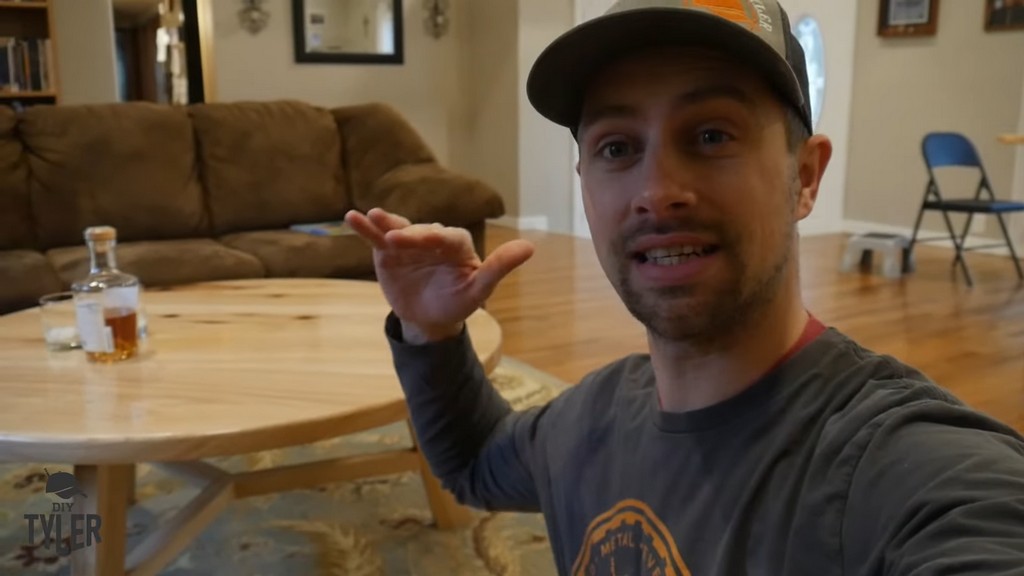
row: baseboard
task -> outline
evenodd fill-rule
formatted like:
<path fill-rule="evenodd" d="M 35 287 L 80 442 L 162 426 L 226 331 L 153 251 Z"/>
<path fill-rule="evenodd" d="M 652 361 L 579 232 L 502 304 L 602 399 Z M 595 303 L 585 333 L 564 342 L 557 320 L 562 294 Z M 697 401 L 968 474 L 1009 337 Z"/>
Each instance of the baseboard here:
<path fill-rule="evenodd" d="M 913 227 L 896 226 L 864 221 L 846 220 L 844 224 L 845 232 L 855 234 L 874 232 L 904 235 L 909 238 L 913 233 Z M 949 235 L 948 231 L 927 230 L 923 229 L 918 232 L 918 239 L 928 239 L 937 237 L 946 238 L 945 242 L 936 240 L 925 243 L 927 245 L 953 249 L 952 241 L 948 239 Z M 997 243 L 1002 240 L 995 238 L 991 238 L 969 235 L 966 240 L 966 247 Z M 1003 246 L 976 250 L 976 252 L 1003 256 L 1009 256 L 1009 250 Z"/>
<path fill-rule="evenodd" d="M 548 216 L 540 215 L 539 216 L 517 217 L 505 216 L 495 219 L 489 221 L 496 225 L 521 230 L 526 230 L 549 231 L 549 225 Z"/>
<path fill-rule="evenodd" d="M 841 234 L 846 232 L 844 222 L 831 220 L 804 220 L 799 223 L 798 228 L 801 237 L 805 237 L 821 235 L 836 234 Z"/>

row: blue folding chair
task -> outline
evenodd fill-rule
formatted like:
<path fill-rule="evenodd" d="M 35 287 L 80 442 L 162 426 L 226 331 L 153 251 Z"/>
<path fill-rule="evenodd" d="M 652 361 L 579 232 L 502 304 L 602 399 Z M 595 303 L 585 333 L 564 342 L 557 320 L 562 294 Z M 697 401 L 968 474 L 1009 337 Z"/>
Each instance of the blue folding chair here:
<path fill-rule="evenodd" d="M 973 286 L 973 281 L 963 252 L 995 247 L 1004 247 L 1004 243 L 965 247 L 965 243 L 974 215 L 979 214 L 994 216 L 999 223 L 1019 279 L 1024 281 L 1024 274 L 1003 216 L 1008 213 L 1024 211 L 1024 202 L 999 200 L 993 192 L 986 172 L 977 151 L 969 139 L 958 133 L 928 133 L 922 141 L 922 150 L 929 177 L 924 197 L 919 211 L 908 251 L 911 255 L 916 243 L 947 239 L 943 237 L 923 239 L 917 238 L 923 216 L 926 210 L 941 211 L 956 252 L 952 266 L 960 265 L 969 286 Z M 980 171 L 980 180 L 973 198 L 945 198 L 941 195 L 935 173 L 936 169 L 945 167 L 974 167 Z M 956 235 L 949 213 L 966 213 L 967 217 L 962 234 Z"/>

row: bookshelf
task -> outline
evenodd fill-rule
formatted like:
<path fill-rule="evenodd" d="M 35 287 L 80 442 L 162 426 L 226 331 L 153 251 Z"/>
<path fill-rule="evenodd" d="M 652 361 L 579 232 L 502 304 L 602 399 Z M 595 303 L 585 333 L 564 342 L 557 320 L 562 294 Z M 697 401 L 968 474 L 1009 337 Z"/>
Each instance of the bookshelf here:
<path fill-rule="evenodd" d="M 53 10 L 54 0 L 0 0 L 0 104 L 18 108 L 39 104 L 58 104 L 60 99 L 56 57 L 56 40 Z"/>

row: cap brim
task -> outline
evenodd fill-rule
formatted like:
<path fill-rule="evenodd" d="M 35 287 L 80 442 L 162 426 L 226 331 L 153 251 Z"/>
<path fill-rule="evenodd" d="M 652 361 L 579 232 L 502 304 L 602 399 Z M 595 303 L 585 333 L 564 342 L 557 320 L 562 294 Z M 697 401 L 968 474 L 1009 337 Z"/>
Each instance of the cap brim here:
<path fill-rule="evenodd" d="M 576 129 L 585 91 L 595 73 L 615 59 L 640 49 L 661 46 L 697 46 L 710 47 L 749 65 L 753 70 L 764 72 L 765 79 L 788 100 L 799 108 L 804 100 L 796 77 L 786 60 L 765 41 L 740 25 L 702 11 L 673 8 L 648 8 L 614 13 L 594 18 L 561 35 L 540 54 L 530 72 L 526 84 L 527 95 L 531 103 L 540 114 L 557 124 Z"/>

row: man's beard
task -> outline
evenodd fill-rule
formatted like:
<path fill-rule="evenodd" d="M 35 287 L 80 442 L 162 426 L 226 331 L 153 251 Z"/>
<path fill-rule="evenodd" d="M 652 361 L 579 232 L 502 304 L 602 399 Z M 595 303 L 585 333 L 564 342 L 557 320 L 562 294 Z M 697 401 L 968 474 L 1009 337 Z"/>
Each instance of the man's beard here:
<path fill-rule="evenodd" d="M 640 293 L 628 283 L 628 272 L 631 262 L 625 260 L 620 270 L 618 291 L 627 309 L 639 321 L 656 337 L 666 341 L 684 342 L 703 349 L 725 342 L 752 324 L 768 310 L 780 291 L 790 262 L 794 233 L 789 233 L 784 248 L 767 272 L 756 277 L 751 276 L 755 271 L 744 264 L 736 253 L 720 249 L 715 256 L 733 260 L 730 268 L 740 273 L 730 277 L 728 283 L 707 297 L 697 300 L 698 295 L 707 291 L 706 287 L 685 286 L 660 288 Z"/>
<path fill-rule="evenodd" d="M 708 286 L 683 286 L 652 289 L 642 293 L 629 284 L 629 274 L 633 261 L 629 259 L 620 260 L 616 288 L 628 311 L 646 327 L 653 337 L 666 341 L 686 343 L 698 349 L 712 349 L 730 340 L 751 326 L 769 310 L 777 297 L 785 280 L 797 234 L 795 225 L 786 227 L 781 249 L 767 268 L 756 267 L 744 261 L 741 250 L 747 244 L 740 237 L 690 223 L 684 226 L 678 224 L 649 232 L 661 233 L 706 231 L 715 233 L 720 245 L 713 257 L 722 258 L 724 267 L 734 272 L 714 293 L 708 294 Z M 790 198 L 792 207 L 799 190 L 798 180 Z"/>

